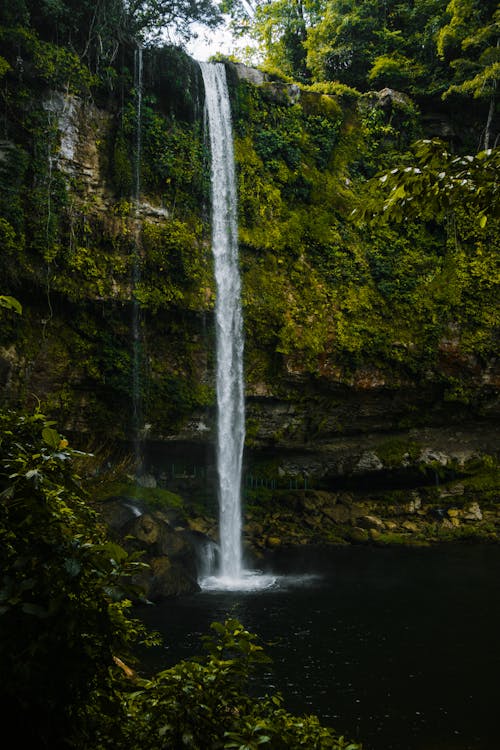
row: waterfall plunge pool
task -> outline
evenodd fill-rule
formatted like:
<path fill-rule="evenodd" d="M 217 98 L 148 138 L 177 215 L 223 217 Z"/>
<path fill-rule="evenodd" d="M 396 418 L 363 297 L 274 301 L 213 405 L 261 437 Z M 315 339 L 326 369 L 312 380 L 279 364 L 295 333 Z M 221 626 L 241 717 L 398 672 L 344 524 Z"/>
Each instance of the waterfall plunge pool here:
<path fill-rule="evenodd" d="M 164 645 L 151 650 L 148 659 L 156 670 L 202 652 L 200 637 L 210 632 L 210 623 L 233 617 L 261 638 L 273 662 L 265 671 L 260 690 L 282 692 L 287 709 L 297 714 L 317 714 L 322 721 L 352 739 L 362 741 L 364 750 L 482 750 L 498 746 L 499 731 L 496 718 L 500 653 L 500 546 L 453 545 L 429 548 L 385 548 L 351 547 L 278 550 L 262 561 L 263 572 L 276 577 L 274 584 L 259 591 L 207 591 L 140 609 L 137 614 L 164 637 Z"/>

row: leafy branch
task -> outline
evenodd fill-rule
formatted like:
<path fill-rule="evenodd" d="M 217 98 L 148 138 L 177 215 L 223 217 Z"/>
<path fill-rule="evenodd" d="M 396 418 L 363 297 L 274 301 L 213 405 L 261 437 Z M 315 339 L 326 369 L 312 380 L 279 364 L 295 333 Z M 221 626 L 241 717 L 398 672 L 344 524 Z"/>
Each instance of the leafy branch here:
<path fill-rule="evenodd" d="M 394 168 L 379 175 L 367 182 L 369 199 L 354 209 L 350 217 L 358 223 L 368 223 L 401 222 L 414 219 L 429 220 L 442 220 L 456 208 L 463 208 L 476 217 L 480 227 L 484 229 L 489 219 L 499 218 L 499 198 L 498 175 L 500 164 L 500 148 L 490 149 L 471 155 L 456 156 L 451 153 L 444 142 L 438 139 L 416 141 L 413 147 L 415 158 L 412 164 Z"/>

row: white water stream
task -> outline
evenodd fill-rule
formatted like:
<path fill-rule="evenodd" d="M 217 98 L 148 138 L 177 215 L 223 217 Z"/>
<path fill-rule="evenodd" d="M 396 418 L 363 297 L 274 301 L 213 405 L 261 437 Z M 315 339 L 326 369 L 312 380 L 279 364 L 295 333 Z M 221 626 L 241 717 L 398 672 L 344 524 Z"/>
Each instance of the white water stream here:
<path fill-rule="evenodd" d="M 216 329 L 217 461 L 218 481 L 220 560 L 218 574 L 201 582 L 204 589 L 234 589 L 255 588 L 266 584 L 265 577 L 243 570 L 241 537 L 242 533 L 241 489 L 242 462 L 245 433 L 245 416 L 243 358 L 244 347 L 238 248 L 237 198 L 230 103 L 224 65 L 200 62 L 204 82 L 211 151 L 212 243 L 216 286 Z"/>
<path fill-rule="evenodd" d="M 240 294 L 241 290 L 238 254 L 237 199 L 230 106 L 224 65 L 200 63 L 205 87 L 211 150 L 212 245 L 216 285 L 216 340 L 217 354 L 216 377 L 217 405 L 217 452 L 220 552 L 220 577 L 229 583 L 240 579 L 242 574 L 241 531 L 241 473 L 245 427 L 243 364 L 243 336 Z"/>

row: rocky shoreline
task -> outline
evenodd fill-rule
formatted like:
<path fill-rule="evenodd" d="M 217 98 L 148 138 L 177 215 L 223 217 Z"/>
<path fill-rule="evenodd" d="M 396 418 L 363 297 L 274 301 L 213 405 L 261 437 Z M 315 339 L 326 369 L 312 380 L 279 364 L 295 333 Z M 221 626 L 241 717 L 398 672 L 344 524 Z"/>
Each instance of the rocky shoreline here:
<path fill-rule="evenodd" d="M 290 479 L 290 488 L 262 486 L 244 491 L 243 551 L 250 564 L 258 564 L 259 558 L 269 550 L 309 545 L 433 545 L 451 542 L 477 542 L 498 543 L 500 539 L 500 509 L 498 505 L 498 473 L 495 460 L 490 456 L 470 456 L 460 464 L 456 458 L 428 449 L 411 458 L 405 451 L 396 466 L 394 453 L 383 462 L 374 450 L 365 456 L 364 471 L 351 473 L 352 487 L 337 490 L 299 487 Z M 198 579 L 207 549 L 217 550 L 218 522 L 215 512 L 203 512 L 198 504 L 167 492 L 165 505 L 148 506 L 148 489 L 143 487 L 143 500 L 125 496 L 109 498 L 101 504 L 103 516 L 113 535 L 130 552 L 139 552 L 149 567 L 142 569 L 133 582 L 142 591 L 145 599 L 153 601 L 199 591 Z M 414 478 L 418 466 L 421 484 L 416 485 Z M 172 497 L 178 500 L 173 508 L 168 501 Z M 374 481 L 382 473 L 381 482 Z"/>

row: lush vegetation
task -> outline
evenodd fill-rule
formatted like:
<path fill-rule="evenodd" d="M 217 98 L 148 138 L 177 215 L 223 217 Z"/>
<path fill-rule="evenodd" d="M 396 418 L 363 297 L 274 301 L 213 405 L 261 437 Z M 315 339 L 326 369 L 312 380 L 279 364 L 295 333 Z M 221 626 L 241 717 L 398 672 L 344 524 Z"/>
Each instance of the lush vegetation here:
<path fill-rule="evenodd" d="M 266 340 L 268 351 L 282 353 L 287 369 L 327 376 L 334 371 L 347 381 L 360 367 L 378 368 L 389 381 L 410 379 L 440 384 L 448 398 L 469 401 L 475 388 L 466 372 L 474 358 L 486 363 L 494 354 L 498 321 L 498 244 L 497 149 L 474 155 L 475 150 L 495 143 L 496 83 L 498 79 L 498 16 L 495 3 L 451 2 L 444 13 L 442 2 L 391 3 L 281 0 L 277 2 L 230 3 L 235 28 L 254 35 L 264 53 L 264 68 L 276 75 L 304 82 L 300 99 L 287 102 L 261 88 L 261 102 L 246 104 L 241 115 L 240 172 L 241 237 L 245 247 L 253 251 L 247 256 L 246 295 L 249 348 Z M 262 356 L 249 357 L 249 377 L 261 378 L 264 371 L 276 382 L 276 365 L 283 362 L 274 355 L 264 361 Z M 463 369 L 451 372 L 443 357 L 442 342 L 452 339 Z M 320 132 L 326 169 L 310 150 Z M 312 123 L 310 101 L 315 91 L 316 121 Z M 437 110 L 440 123 L 434 128 L 426 123 Z M 299 159 L 293 160 L 298 131 L 301 139 Z M 445 131 L 451 140 L 447 143 L 434 137 Z M 448 124 L 460 117 L 460 133 Z M 335 112 L 335 101 L 341 103 L 341 114 Z"/>
<path fill-rule="evenodd" d="M 269 2 L 223 4 L 237 26 L 256 35 L 272 75 L 261 87 L 232 79 L 239 186 L 240 231 L 246 330 L 246 374 L 250 385 L 267 381 L 291 399 L 289 372 L 352 384 L 360 371 L 374 368 L 389 385 L 433 383 L 441 395 L 480 407 L 484 396 L 476 374 L 496 352 L 498 231 L 495 180 L 496 150 L 476 158 L 475 151 L 495 142 L 498 19 L 492 3 L 451 2 L 445 14 L 442 3 L 300 2 Z M 217 8 L 209 4 L 110 1 L 94 4 L 16 2 L 2 11 L 1 21 L 4 130 L 0 168 L 0 235 L 3 247 L 4 295 L 20 299 L 25 315 L 4 315 L 2 346 L 14 356 L 9 396 L 24 405 L 36 394 L 47 409 L 78 428 L 83 424 L 124 437 L 130 433 L 132 388 L 139 388 L 145 422 L 158 434 L 179 428 L 192 412 L 211 405 L 213 280 L 209 255 L 208 161 L 201 114 L 203 95 L 198 67 L 177 48 L 151 46 L 163 23 L 187 33 L 190 20 L 217 21 Z M 422 171 L 423 147 L 411 143 L 446 133 L 450 138 L 433 148 L 431 163 Z M 145 45 L 138 136 L 138 43 Z M 131 320 L 139 307 L 140 352 L 134 352 L 130 334 Z M 71 157 L 72 133 L 84 131 L 86 150 Z M 442 348 L 452 341 L 456 365 Z"/>
<path fill-rule="evenodd" d="M 260 643 L 235 620 L 213 625 L 214 635 L 205 639 L 205 656 L 182 663 L 150 677 L 141 676 L 136 649 L 157 641 L 130 613 L 130 598 L 139 596 L 127 582 L 140 562 L 110 540 L 74 467 L 78 462 L 83 471 L 91 457 L 73 449 L 50 421 L 39 412 L 21 415 L 7 412 L 0 415 L 0 664 L 2 675 L 0 695 L 4 709 L 3 730 L 24 746 L 89 750 L 182 747 L 204 750 L 220 748 L 301 747 L 353 750 L 359 748 L 320 724 L 315 717 L 295 717 L 285 711 L 280 695 L 260 696 L 253 680 L 257 666 L 267 660 Z"/>
<path fill-rule="evenodd" d="M 0 142 L 0 244 L 2 268 L 0 378 L 7 409 L 0 418 L 0 657 L 2 702 L 15 738 L 46 748 L 241 748 L 272 747 L 355 748 L 312 717 L 292 717 L 278 695 L 257 698 L 253 671 L 264 659 L 261 645 L 237 622 L 215 625 L 205 656 L 149 677 L 142 675 L 136 652 L 153 639 L 130 614 L 130 576 L 142 563 L 107 538 L 88 488 L 74 472 L 90 458 L 71 449 L 52 417 L 69 433 L 128 441 L 132 425 L 131 401 L 141 400 L 145 430 L 162 439 L 213 405 L 213 284 L 209 245 L 209 158 L 203 128 L 203 95 L 198 67 L 180 48 L 164 45 L 165 35 L 177 41 L 188 38 L 194 20 L 216 26 L 222 12 L 232 13 L 234 26 L 256 38 L 266 75 L 261 86 L 242 81 L 229 65 L 237 161 L 248 384 L 292 402 L 308 402 L 310 430 L 317 434 L 332 403 L 329 385 L 351 388 L 374 382 L 397 390 L 403 383 L 419 392 L 430 386 L 438 399 L 481 414 L 493 391 L 488 370 L 498 350 L 498 146 L 496 94 L 499 70 L 498 9 L 492 0 L 437 1 L 295 0 L 202 2 L 151 0 L 14 0 L 0 7 L 2 138 Z M 426 418 L 410 404 L 404 428 Z"/>
<path fill-rule="evenodd" d="M 497 42 L 498 38 L 498 9 L 495 0 L 451 0 L 446 7 L 441 0 L 417 0 L 413 2 L 359 0 L 226 0 L 224 7 L 232 14 L 234 31 L 254 38 L 267 66 L 300 81 L 338 81 L 363 91 L 376 87 L 389 86 L 421 96 L 468 94 L 487 101 L 493 118 L 499 69 Z M 485 148 L 493 144 L 485 138 Z"/>

